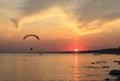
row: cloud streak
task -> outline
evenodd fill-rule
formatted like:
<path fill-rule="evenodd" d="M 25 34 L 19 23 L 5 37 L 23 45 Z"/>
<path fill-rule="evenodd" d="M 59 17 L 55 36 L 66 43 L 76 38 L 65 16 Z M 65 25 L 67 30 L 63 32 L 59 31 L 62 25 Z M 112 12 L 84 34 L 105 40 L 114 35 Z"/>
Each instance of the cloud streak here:
<path fill-rule="evenodd" d="M 113 1 L 115 0 L 86 0 L 88 1 L 83 0 L 85 1 L 84 4 L 81 5 L 77 5 L 76 10 L 75 8 L 74 14 L 79 22 L 80 21 L 87 23 L 91 22 L 96 20 L 109 21 L 120 18 L 120 8 L 119 10 L 120 6 L 120 2 L 119 0 Z"/>
<path fill-rule="evenodd" d="M 24 6 L 20 9 L 23 11 L 23 14 L 21 15 L 25 16 L 32 15 L 42 11 L 50 8 L 54 6 L 57 6 L 64 7 L 64 9 L 69 5 L 70 7 L 71 3 L 72 3 L 76 1 L 77 0 L 34 0 L 36 1 L 32 0 L 28 0 L 24 2 Z"/>
<path fill-rule="evenodd" d="M 18 22 L 16 22 L 14 21 L 17 19 L 13 18 L 12 17 L 13 24 L 14 22 L 17 27 L 18 25 L 17 26 L 18 23 L 19 22 L 23 19 L 27 17 L 29 17 L 37 14 L 43 11 L 47 10 L 52 7 L 55 6 L 61 7 L 64 11 L 67 10 L 68 6 L 69 6 L 74 2 L 77 0 L 72 1 L 74 0 L 61 0 L 63 1 L 59 0 L 34 0 L 36 1 L 32 0 L 24 0 L 24 3 L 22 5 L 24 6 L 21 6 L 19 10 L 22 12 L 19 19 L 18 18 Z"/>
<path fill-rule="evenodd" d="M 70 11 L 72 13 L 70 14 L 74 16 L 72 17 L 76 20 L 77 24 L 77 28 L 80 29 L 80 32 L 89 33 L 89 31 L 92 35 L 92 33 L 101 32 L 108 31 L 104 29 L 109 29 L 108 26 L 105 25 L 105 24 L 110 22 L 115 21 L 116 21 L 116 23 L 114 22 L 114 25 L 112 26 L 116 27 L 118 25 L 116 20 L 120 19 L 120 12 L 119 7 L 120 9 L 120 1 L 118 0 L 115 1 L 111 0 L 78 0 L 77 4 L 73 5 L 75 6 L 74 10 Z"/>
<path fill-rule="evenodd" d="M 8 21 L 12 21 L 11 24 L 12 22 L 15 26 L 19 26 L 16 24 L 18 24 L 17 20 L 19 17 L 21 13 L 20 8 L 20 7 L 22 4 L 23 3 L 22 0 L 11 0 L 13 1 L 5 0 L 0 0 L 0 16 L 1 20 L 0 18 L 1 21 L 6 21 L 4 22 Z M 13 6 L 13 4 L 14 4 L 14 5 Z"/>
<path fill-rule="evenodd" d="M 14 19 L 15 18 L 10 18 L 10 19 L 16 27 L 19 27 L 19 23 L 18 20 Z"/>
<path fill-rule="evenodd" d="M 65 12 L 67 13 L 65 14 L 71 14 L 73 18 L 77 21 L 78 25 L 78 28 L 80 28 L 88 30 L 93 30 L 97 28 L 98 30 L 98 27 L 103 25 L 105 21 L 106 22 L 107 22 L 115 20 L 120 18 L 120 1 L 118 0 L 23 0 L 21 6 L 18 8 L 17 8 L 21 13 L 18 18 L 13 17 L 12 19 L 11 17 L 11 21 L 16 25 L 14 26 L 18 27 L 22 19 L 26 19 L 24 18 L 29 17 L 37 14 L 43 12 L 41 11 L 45 11 L 52 7 L 56 6 L 61 8 Z M 17 0 L 16 0 L 17 2 L 19 1 Z M 96 26 L 93 26 L 94 25 Z"/>

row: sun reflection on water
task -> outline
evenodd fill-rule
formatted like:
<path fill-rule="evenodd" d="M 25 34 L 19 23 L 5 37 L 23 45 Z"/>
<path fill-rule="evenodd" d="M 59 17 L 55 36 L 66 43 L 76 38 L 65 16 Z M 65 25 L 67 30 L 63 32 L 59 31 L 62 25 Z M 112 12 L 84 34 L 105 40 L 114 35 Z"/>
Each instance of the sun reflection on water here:
<path fill-rule="evenodd" d="M 78 71 L 79 67 L 78 55 L 79 54 L 75 53 L 74 58 L 74 81 L 79 81 L 80 80 L 79 77 L 79 69 Z"/>

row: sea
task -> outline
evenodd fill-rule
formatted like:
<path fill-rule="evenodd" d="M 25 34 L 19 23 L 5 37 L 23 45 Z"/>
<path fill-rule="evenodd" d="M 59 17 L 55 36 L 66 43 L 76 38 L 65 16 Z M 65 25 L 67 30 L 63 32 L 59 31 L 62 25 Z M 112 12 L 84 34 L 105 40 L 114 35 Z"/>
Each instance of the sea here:
<path fill-rule="evenodd" d="M 0 81 L 105 81 L 108 79 L 110 79 L 110 81 L 118 81 L 115 79 L 119 78 L 117 76 L 113 76 L 109 75 L 109 72 L 112 70 L 118 70 L 120 69 L 120 65 L 115 61 L 119 61 L 120 60 L 120 56 L 115 54 L 91 54 L 73 53 L 0 53 Z"/>

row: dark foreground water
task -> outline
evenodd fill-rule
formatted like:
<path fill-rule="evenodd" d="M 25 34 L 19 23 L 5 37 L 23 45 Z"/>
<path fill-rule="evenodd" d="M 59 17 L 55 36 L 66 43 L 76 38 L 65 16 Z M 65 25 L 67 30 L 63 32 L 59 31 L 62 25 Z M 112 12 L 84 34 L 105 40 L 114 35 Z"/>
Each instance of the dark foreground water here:
<path fill-rule="evenodd" d="M 1 53 L 0 56 L 0 81 L 104 81 L 105 78 L 109 78 L 113 79 L 115 78 L 109 75 L 109 71 L 113 69 L 119 69 L 120 67 L 118 64 L 113 62 L 113 61 L 118 60 L 120 59 L 120 56 L 114 55 L 106 55 L 108 54 L 102 55 L 84 54 L 59 54 L 61 53 L 55 54 L 46 54 L 40 55 L 36 53 L 30 54 L 24 53 L 20 54 Z"/>

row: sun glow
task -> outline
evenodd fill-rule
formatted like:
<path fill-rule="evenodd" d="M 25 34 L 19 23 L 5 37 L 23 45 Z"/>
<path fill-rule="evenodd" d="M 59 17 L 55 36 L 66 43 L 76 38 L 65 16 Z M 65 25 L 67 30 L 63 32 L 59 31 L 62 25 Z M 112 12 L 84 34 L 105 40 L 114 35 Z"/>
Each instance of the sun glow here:
<path fill-rule="evenodd" d="M 78 52 L 78 49 L 76 48 L 73 50 L 76 52 Z"/>

